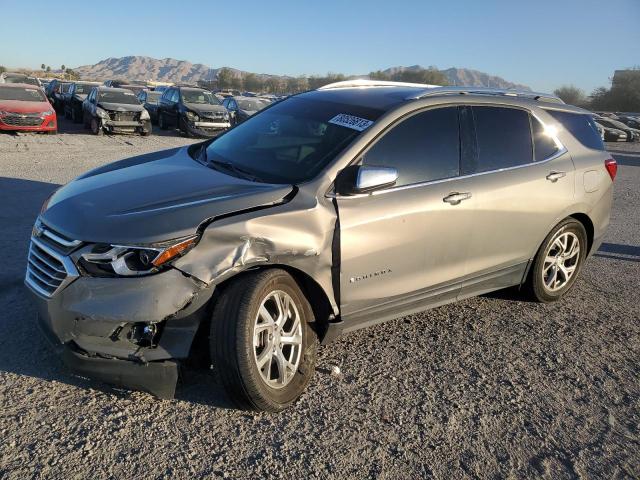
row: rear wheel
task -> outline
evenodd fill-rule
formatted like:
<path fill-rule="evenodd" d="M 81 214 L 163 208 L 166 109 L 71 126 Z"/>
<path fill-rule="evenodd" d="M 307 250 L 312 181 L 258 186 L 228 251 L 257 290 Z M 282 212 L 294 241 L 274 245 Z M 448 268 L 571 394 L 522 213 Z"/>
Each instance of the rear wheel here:
<path fill-rule="evenodd" d="M 224 289 L 214 309 L 211 326 L 210 345 L 211 358 L 217 375 L 232 401 L 240 407 L 253 410 L 280 411 L 293 403 L 304 391 L 314 373 L 317 347 L 317 339 L 309 324 L 314 319 L 311 307 L 295 281 L 286 271 L 273 269 L 255 273 L 244 274 L 235 279 Z"/>
<path fill-rule="evenodd" d="M 579 274 L 586 257 L 587 247 L 587 236 L 584 226 L 577 220 L 570 218 L 558 224 L 546 238 L 535 257 L 525 288 L 534 300 L 545 303 L 557 301 L 571 289 Z"/>

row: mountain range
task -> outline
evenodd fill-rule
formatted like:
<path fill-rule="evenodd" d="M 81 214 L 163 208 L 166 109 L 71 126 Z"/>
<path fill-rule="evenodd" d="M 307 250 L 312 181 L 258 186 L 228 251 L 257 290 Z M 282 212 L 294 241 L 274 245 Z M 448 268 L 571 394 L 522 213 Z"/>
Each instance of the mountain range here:
<path fill-rule="evenodd" d="M 119 58 L 108 58 L 93 65 L 80 66 L 72 69 L 84 79 L 107 79 L 124 78 L 130 80 L 195 83 L 201 80 L 207 81 L 215 79 L 220 68 L 213 68 L 203 64 L 194 64 L 190 62 L 171 58 L 157 59 L 145 56 L 128 56 Z M 475 70 L 463 68 L 449 68 L 441 71 L 448 79 L 452 85 L 484 87 L 530 89 L 527 86 L 510 82 L 500 77 Z M 383 72 L 391 74 L 407 70 L 418 70 L 424 68 L 418 65 L 404 67 L 400 66 L 388 68 Z M 257 76 L 264 80 L 271 77 L 280 78 L 290 78 L 285 76 L 269 74 L 257 74 Z M 236 76 L 241 76 L 249 72 L 227 67 Z"/>

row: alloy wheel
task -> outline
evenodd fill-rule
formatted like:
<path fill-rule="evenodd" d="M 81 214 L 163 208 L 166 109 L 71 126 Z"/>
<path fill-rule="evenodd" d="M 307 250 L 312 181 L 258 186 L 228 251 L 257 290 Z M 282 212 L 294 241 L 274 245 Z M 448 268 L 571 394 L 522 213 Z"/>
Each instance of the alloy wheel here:
<path fill-rule="evenodd" d="M 270 387 L 277 389 L 285 387 L 294 377 L 300 363 L 301 358 L 303 337 L 301 319 L 298 308 L 290 295 L 282 290 L 271 291 L 262 301 L 254 322 L 253 337 L 254 360 L 263 381 Z"/>
<path fill-rule="evenodd" d="M 542 273 L 542 279 L 545 287 L 548 291 L 555 292 L 561 289 L 567 285 L 574 274 L 578 265 L 580 258 L 580 241 L 576 234 L 572 232 L 561 231 L 550 243 L 547 249 L 543 264 Z"/>

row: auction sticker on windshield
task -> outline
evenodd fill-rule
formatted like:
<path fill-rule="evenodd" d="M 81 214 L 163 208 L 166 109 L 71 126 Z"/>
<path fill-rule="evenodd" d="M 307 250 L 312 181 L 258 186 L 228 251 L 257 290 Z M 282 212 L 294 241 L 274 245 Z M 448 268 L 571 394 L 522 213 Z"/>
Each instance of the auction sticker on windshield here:
<path fill-rule="evenodd" d="M 359 131 L 363 131 L 374 123 L 373 121 L 365 119 L 351 115 L 345 114 L 338 114 L 329 121 L 329 123 L 353 129 Z"/>

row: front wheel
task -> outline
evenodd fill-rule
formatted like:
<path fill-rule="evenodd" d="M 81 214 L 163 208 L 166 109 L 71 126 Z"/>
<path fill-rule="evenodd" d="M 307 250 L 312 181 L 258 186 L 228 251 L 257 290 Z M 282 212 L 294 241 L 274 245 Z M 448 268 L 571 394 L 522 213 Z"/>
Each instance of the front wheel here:
<path fill-rule="evenodd" d="M 222 292 L 215 306 L 211 323 L 210 346 L 211 357 L 217 376 L 233 402 L 241 408 L 276 412 L 282 410 L 292 404 L 304 391 L 314 373 L 317 347 L 317 337 L 309 325 L 313 320 L 313 314 L 309 303 L 295 281 L 287 272 L 276 268 L 255 273 L 245 273 L 230 282 Z"/>
<path fill-rule="evenodd" d="M 534 300 L 545 303 L 557 301 L 569 291 L 576 281 L 586 257 L 588 243 L 585 229 L 581 222 L 569 217 L 556 226 L 543 242 L 534 260 L 525 287 L 529 294 Z"/>
<path fill-rule="evenodd" d="M 102 135 L 103 131 L 101 123 L 96 118 L 92 118 L 90 123 L 90 127 L 93 134 L 98 135 Z"/>

